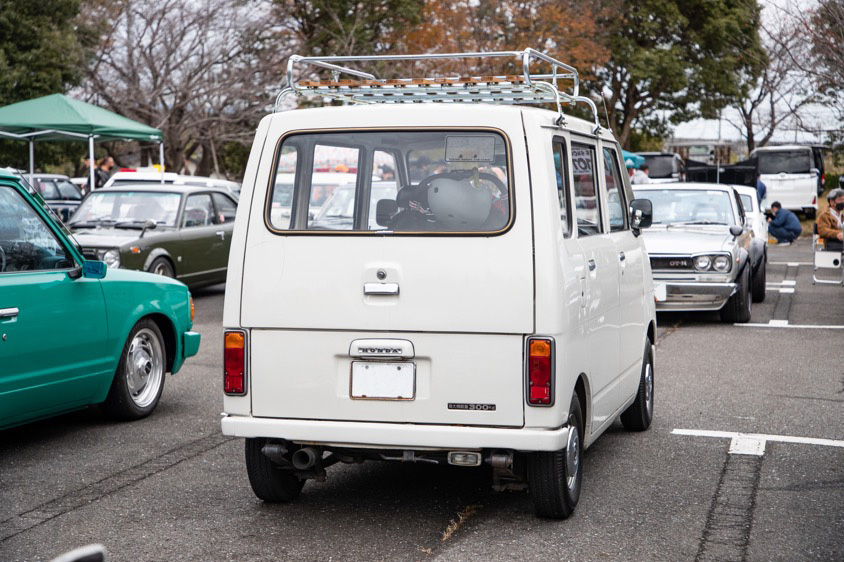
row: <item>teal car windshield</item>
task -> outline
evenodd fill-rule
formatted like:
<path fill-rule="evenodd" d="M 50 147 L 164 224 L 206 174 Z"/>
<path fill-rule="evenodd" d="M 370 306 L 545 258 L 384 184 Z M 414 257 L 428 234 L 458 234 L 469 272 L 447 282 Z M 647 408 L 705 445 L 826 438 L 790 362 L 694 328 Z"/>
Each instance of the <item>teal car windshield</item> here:
<path fill-rule="evenodd" d="M 159 225 L 166 226 L 175 226 L 178 213 L 181 195 L 177 193 L 132 191 L 112 191 L 106 192 L 92 193 L 81 205 L 69 225 L 74 228 L 79 228 L 101 226 L 122 226 L 143 225 L 147 220 L 152 219 Z"/>

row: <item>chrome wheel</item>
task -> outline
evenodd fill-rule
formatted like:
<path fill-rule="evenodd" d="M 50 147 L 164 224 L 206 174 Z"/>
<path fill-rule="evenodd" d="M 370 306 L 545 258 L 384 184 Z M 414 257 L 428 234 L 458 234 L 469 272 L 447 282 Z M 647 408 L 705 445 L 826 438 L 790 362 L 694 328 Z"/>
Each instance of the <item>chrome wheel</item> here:
<path fill-rule="evenodd" d="M 165 262 L 161 261 L 156 264 L 152 270 L 152 273 L 163 276 L 172 278 L 173 276 L 168 265 Z"/>
<path fill-rule="evenodd" d="M 577 475 L 579 470 L 580 460 L 579 432 L 576 424 L 571 422 L 566 450 L 567 478 L 566 484 L 569 490 L 573 491 L 577 485 Z"/>
<path fill-rule="evenodd" d="M 651 363 L 647 363 L 645 367 L 644 379 L 645 401 L 645 406 L 648 418 L 651 419 L 653 414 L 653 372 Z"/>
<path fill-rule="evenodd" d="M 145 408 L 156 400 L 163 380 L 165 365 L 164 353 L 161 341 L 153 331 L 148 328 L 143 328 L 136 333 L 131 342 L 125 360 L 125 373 L 127 385 L 131 399 L 139 408 Z"/>

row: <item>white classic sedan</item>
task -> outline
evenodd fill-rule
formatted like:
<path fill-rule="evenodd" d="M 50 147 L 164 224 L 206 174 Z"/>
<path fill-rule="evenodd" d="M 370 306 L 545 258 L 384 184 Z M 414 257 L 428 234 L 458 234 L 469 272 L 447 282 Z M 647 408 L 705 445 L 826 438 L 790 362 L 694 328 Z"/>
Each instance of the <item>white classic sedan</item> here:
<path fill-rule="evenodd" d="M 744 323 L 750 320 L 752 302 L 762 302 L 765 297 L 765 250 L 756 241 L 750 221 L 743 211 L 739 192 L 730 185 L 697 183 L 670 184 L 634 186 L 636 198 L 649 199 L 653 205 L 653 227 L 642 234 L 649 254 L 653 275 L 658 311 L 700 311 L 719 310 L 723 321 Z"/>

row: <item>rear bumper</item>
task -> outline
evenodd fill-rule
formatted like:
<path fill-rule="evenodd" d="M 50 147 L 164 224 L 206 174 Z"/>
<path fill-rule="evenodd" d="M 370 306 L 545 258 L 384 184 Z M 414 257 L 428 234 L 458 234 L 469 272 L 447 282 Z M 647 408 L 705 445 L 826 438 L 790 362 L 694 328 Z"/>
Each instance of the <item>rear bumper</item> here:
<path fill-rule="evenodd" d="M 666 300 L 655 303 L 658 311 L 708 311 L 721 309 L 730 297 L 736 292 L 738 285 L 734 283 L 669 281 L 662 282 L 655 279 L 655 283 L 664 283 L 666 287 Z"/>
<path fill-rule="evenodd" d="M 448 450 L 493 448 L 523 451 L 554 451 L 564 449 L 568 436 L 568 427 L 551 430 L 540 429 L 479 427 L 385 423 L 324 421 L 259 418 L 225 415 L 222 420 L 222 431 L 225 435 L 250 438 L 263 437 L 315 444 L 370 448 L 397 448 L 410 449 L 419 448 Z"/>

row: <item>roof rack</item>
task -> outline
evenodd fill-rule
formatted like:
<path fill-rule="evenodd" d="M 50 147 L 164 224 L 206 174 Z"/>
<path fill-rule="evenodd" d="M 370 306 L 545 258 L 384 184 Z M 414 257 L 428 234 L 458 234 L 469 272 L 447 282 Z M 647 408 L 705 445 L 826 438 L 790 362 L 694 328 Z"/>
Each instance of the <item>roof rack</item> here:
<path fill-rule="evenodd" d="M 287 85 L 277 96 L 273 112 L 278 112 L 284 97 L 288 95 L 323 97 L 356 104 L 385 104 L 433 102 L 450 103 L 476 102 L 502 104 L 555 104 L 559 115 L 557 124 L 565 123 L 562 103 L 572 104 L 585 103 L 592 111 L 596 134 L 600 129 L 597 106 L 589 97 L 579 95 L 579 75 L 575 68 L 534 49 L 528 48 L 520 51 L 510 51 L 400 55 L 307 57 L 292 55 L 288 60 Z M 344 66 L 338 63 L 389 61 L 418 61 L 442 59 L 460 59 L 513 58 L 521 62 L 521 75 L 381 79 L 372 74 Z M 297 66 L 326 68 L 332 72 L 332 80 L 309 80 L 293 78 Z M 531 61 L 550 64 L 551 73 L 530 73 Z M 570 80 L 572 84 L 569 90 L 561 90 L 559 80 Z M 307 74 L 300 69 L 297 75 Z"/>

